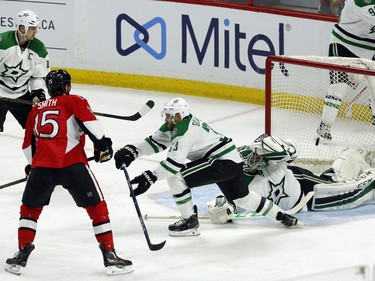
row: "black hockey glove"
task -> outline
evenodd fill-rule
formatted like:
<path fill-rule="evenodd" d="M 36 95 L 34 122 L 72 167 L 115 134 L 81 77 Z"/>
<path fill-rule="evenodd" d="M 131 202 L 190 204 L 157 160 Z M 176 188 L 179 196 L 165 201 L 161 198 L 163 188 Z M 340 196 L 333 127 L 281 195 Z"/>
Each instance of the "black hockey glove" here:
<path fill-rule="evenodd" d="M 119 169 L 123 166 L 124 163 L 127 168 L 138 156 L 138 152 L 135 146 L 129 144 L 129 145 L 124 146 L 124 147 L 116 152 L 114 156 L 116 168 Z"/>
<path fill-rule="evenodd" d="M 32 101 L 33 105 L 41 101 L 47 100 L 46 99 L 45 93 L 43 89 L 39 89 L 31 91 L 31 93 Z"/>
<path fill-rule="evenodd" d="M 147 170 L 140 175 L 134 178 L 130 183 L 133 184 L 138 184 L 137 188 L 135 189 L 134 190 L 134 195 L 137 196 L 146 192 L 150 187 L 153 184 L 157 181 L 157 177 L 149 170 Z"/>
<path fill-rule="evenodd" d="M 96 162 L 100 162 L 100 163 L 108 161 L 112 158 L 113 154 L 112 143 L 111 139 L 107 137 L 103 137 L 100 141 L 100 144 L 99 142 L 95 145 L 94 146 L 94 159 Z"/>
<path fill-rule="evenodd" d="M 29 164 L 27 165 L 26 165 L 24 169 L 25 173 L 25 176 L 28 177 L 31 171 L 31 165 Z"/>

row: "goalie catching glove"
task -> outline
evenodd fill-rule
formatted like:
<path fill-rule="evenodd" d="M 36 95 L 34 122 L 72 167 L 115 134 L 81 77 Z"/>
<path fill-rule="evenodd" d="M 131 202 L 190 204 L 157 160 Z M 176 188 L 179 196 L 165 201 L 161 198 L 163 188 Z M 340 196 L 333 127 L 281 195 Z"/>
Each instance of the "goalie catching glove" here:
<path fill-rule="evenodd" d="M 96 162 L 100 162 L 100 163 L 108 161 L 112 158 L 113 154 L 112 143 L 111 139 L 107 137 L 104 137 L 94 145 L 94 159 Z"/>
<path fill-rule="evenodd" d="M 230 204 L 227 199 L 222 195 L 218 195 L 216 199 L 207 203 L 208 207 L 208 211 L 209 217 L 212 223 L 215 224 L 224 224 L 230 220 L 234 218 L 234 214 L 236 213 L 236 209 L 234 205 Z"/>
<path fill-rule="evenodd" d="M 125 164 L 126 168 L 127 167 L 138 157 L 138 152 L 135 146 L 131 145 L 126 145 L 121 149 L 116 152 L 114 156 L 116 168 L 119 169 Z"/>
<path fill-rule="evenodd" d="M 135 189 L 134 190 L 134 195 L 137 196 L 146 192 L 150 187 L 153 184 L 157 181 L 157 177 L 149 170 L 147 170 L 140 175 L 134 178 L 130 183 L 133 184 L 138 184 L 137 188 Z"/>

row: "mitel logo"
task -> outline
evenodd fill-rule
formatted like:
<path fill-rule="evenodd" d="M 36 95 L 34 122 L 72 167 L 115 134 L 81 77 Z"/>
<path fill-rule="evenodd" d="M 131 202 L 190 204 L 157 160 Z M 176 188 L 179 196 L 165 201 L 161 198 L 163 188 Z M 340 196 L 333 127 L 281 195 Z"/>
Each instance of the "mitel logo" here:
<path fill-rule="evenodd" d="M 136 22 L 136 21 L 126 14 L 120 14 L 116 20 L 116 47 L 119 54 L 123 56 L 127 56 L 132 53 L 141 48 L 143 49 L 156 59 L 160 60 L 164 58 L 166 54 L 166 24 L 164 20 L 160 17 L 156 17 L 142 25 Z M 159 51 L 149 45 L 150 35 L 148 31 L 149 29 L 157 25 L 159 25 L 161 33 L 159 38 L 158 36 L 158 41 L 160 40 L 160 47 Z M 130 29 L 134 31 L 132 40 L 123 33 L 123 21 L 132 28 Z M 129 42 L 128 47 L 124 49 L 122 45 L 123 41 Z M 134 43 L 131 45 L 129 44 Z"/>
<path fill-rule="evenodd" d="M 267 56 L 277 54 L 275 45 L 267 35 L 263 34 L 257 34 L 251 37 L 241 30 L 240 24 L 236 23 L 233 25 L 228 19 L 224 19 L 221 24 L 219 18 L 211 18 L 205 37 L 203 42 L 199 42 L 195 33 L 194 27 L 189 15 L 182 15 L 181 21 L 182 31 L 182 63 L 187 63 L 188 59 L 188 47 L 192 46 L 200 66 L 207 55 L 212 55 L 213 59 L 214 67 L 219 67 L 223 64 L 224 68 L 230 68 L 232 62 L 242 71 L 247 71 L 248 63 L 255 72 L 261 74 L 265 74 L 265 65 L 263 60 L 260 65 L 256 57 L 266 59 Z M 278 55 L 284 55 L 284 30 L 285 28 L 283 23 L 279 23 L 278 32 L 279 36 L 278 41 Z M 283 64 L 279 64 L 280 70 L 287 77 L 288 71 Z M 202 22 L 195 26 L 202 31 Z M 247 62 L 243 60 L 243 54 L 246 54 Z M 288 25 L 287 30 L 291 27 Z M 261 48 L 258 46 L 264 46 Z"/>

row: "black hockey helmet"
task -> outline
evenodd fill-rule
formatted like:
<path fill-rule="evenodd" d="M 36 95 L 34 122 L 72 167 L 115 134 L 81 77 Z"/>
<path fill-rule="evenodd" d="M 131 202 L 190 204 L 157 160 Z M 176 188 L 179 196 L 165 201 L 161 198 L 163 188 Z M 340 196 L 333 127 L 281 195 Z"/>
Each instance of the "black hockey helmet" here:
<path fill-rule="evenodd" d="M 46 83 L 49 94 L 52 98 L 59 95 L 68 94 L 71 88 L 71 77 L 69 73 L 67 71 L 59 69 L 60 70 L 54 70 L 49 72 L 46 77 Z"/>

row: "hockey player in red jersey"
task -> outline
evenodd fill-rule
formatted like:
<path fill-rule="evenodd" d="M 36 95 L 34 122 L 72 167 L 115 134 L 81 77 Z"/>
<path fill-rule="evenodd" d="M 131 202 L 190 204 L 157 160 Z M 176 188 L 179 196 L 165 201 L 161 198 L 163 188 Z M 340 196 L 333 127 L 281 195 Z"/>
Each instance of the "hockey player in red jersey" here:
<path fill-rule="evenodd" d="M 107 206 L 98 183 L 88 165 L 88 161 L 84 151 L 85 139 L 85 134 L 89 136 L 94 145 L 94 157 L 96 162 L 105 162 L 111 159 L 113 154 L 111 139 L 104 136 L 102 125 L 92 112 L 87 100 L 77 95 L 70 94 L 71 80 L 69 73 L 64 70 L 50 71 L 46 78 L 46 82 L 49 94 L 51 98 L 41 102 L 34 106 L 28 117 L 26 125 L 23 149 L 31 168 L 23 195 L 20 210 L 20 218 L 18 232 L 18 244 L 19 250 L 14 257 L 6 260 L 6 271 L 20 275 L 22 268 L 26 266 L 29 255 L 35 249 L 33 242 L 36 234 L 37 222 L 44 206 L 48 205 L 54 188 L 58 185 L 62 185 L 72 196 L 77 206 L 85 208 L 92 222 L 96 238 L 103 256 L 104 263 L 108 274 L 120 274 L 132 272 L 132 262 L 118 257 L 115 251 L 113 238 Z M 33 143 L 35 137 L 35 148 Z"/>

